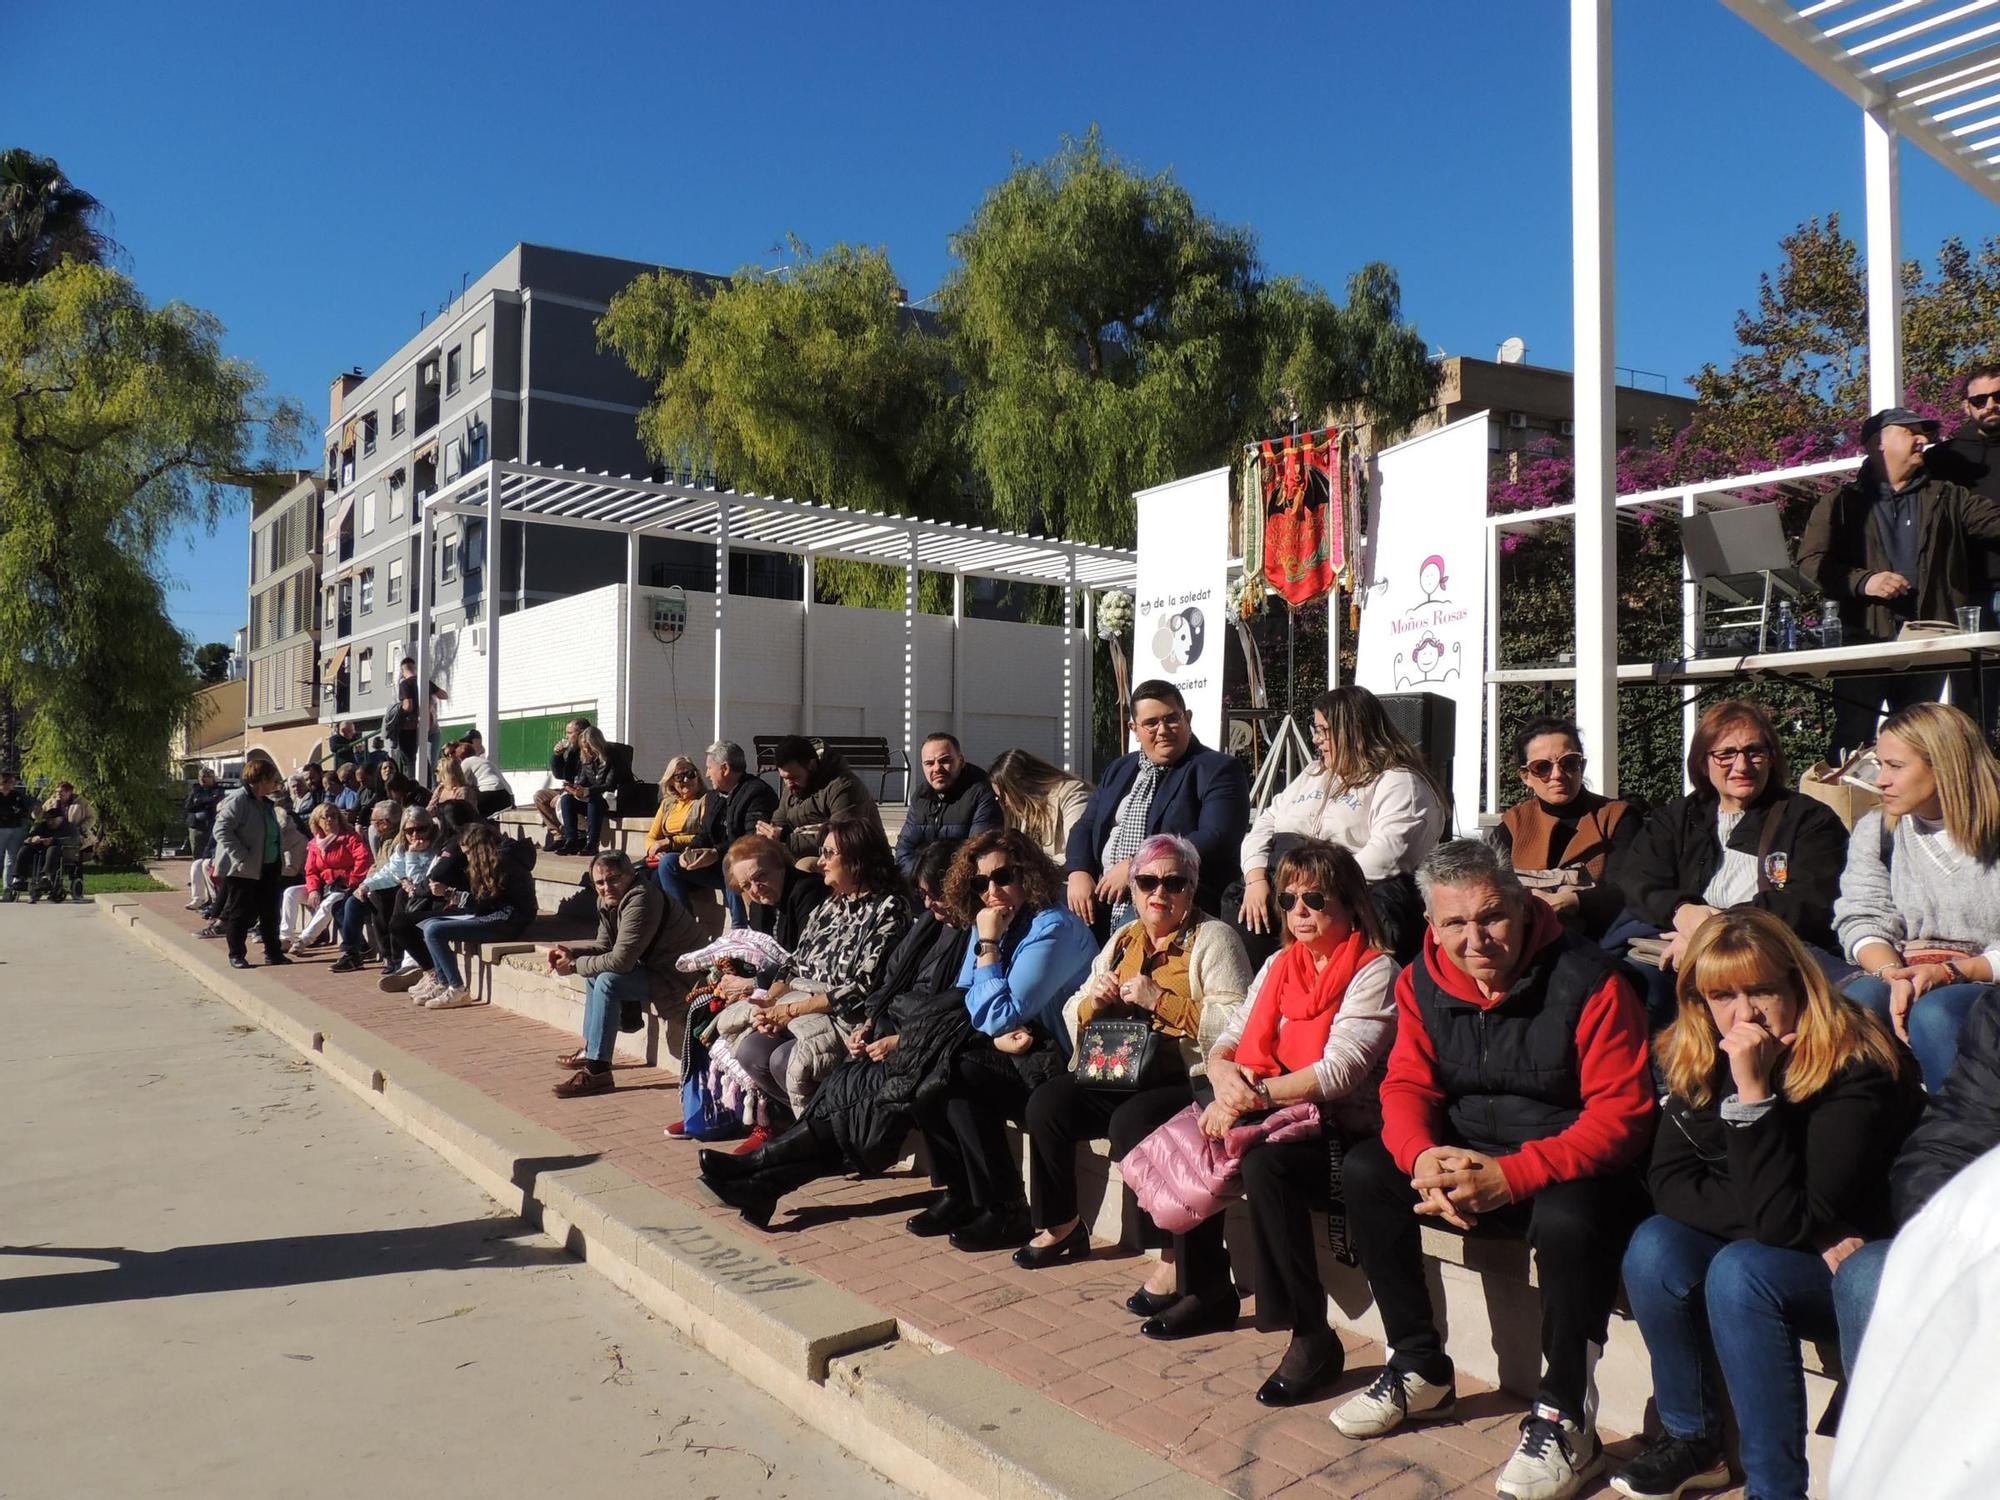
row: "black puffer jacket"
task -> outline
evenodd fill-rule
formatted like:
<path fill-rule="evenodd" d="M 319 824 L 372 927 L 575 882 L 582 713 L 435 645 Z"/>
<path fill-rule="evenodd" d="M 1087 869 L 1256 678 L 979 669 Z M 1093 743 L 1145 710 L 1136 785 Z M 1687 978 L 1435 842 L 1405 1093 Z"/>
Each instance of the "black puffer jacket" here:
<path fill-rule="evenodd" d="M 983 831 L 1002 828 L 1004 819 L 984 769 L 967 762 L 951 787 L 941 793 L 923 781 L 911 795 L 906 818 L 898 837 L 895 858 L 906 879 L 914 877 L 915 864 L 923 848 L 935 842 L 963 840 Z"/>
<path fill-rule="evenodd" d="M 1837 950 L 1831 913 L 1845 862 L 1849 834 L 1830 807 L 1812 798 L 1781 792 L 1748 809 L 1730 839 L 1730 849 L 1759 856 L 1765 872 L 1751 905 L 1778 915 L 1804 942 Z M 1718 804 L 1714 796 L 1683 795 L 1655 810 L 1632 845 L 1612 858 L 1606 877 L 1621 890 L 1630 912 L 1662 929 L 1670 928 L 1680 905 L 1703 902 L 1703 893 L 1723 861 L 1718 833 Z M 1783 884 L 1771 876 L 1774 855 L 1782 855 Z M 1777 820 L 1767 840 L 1766 824 Z"/>
<path fill-rule="evenodd" d="M 1890 1172 L 1890 1196 L 1897 1225 L 1910 1221 L 1954 1176 L 2000 1144 L 2000 986 L 1989 986 L 1967 1015 L 1960 1033 L 1958 1056 L 1941 1089 L 1929 1097 L 1926 1113 L 1907 1139 Z"/>

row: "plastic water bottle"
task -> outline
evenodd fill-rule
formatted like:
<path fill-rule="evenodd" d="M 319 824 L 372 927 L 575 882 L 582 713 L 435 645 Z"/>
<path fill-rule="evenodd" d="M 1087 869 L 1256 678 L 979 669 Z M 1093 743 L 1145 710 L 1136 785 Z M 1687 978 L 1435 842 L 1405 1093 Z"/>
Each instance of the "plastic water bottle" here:
<path fill-rule="evenodd" d="M 1776 631 L 1778 648 L 1787 651 L 1796 650 L 1798 642 L 1798 634 L 1795 612 L 1790 600 L 1781 601 L 1778 612 Z"/>

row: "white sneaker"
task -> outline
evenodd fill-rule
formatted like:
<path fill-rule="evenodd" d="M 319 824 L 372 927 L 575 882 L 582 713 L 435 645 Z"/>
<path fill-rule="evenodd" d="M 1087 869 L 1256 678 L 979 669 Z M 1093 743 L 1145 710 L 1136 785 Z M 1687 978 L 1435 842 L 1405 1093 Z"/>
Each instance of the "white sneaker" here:
<path fill-rule="evenodd" d="M 382 975 L 377 981 L 378 990 L 387 993 L 398 993 L 408 991 L 431 977 L 426 971 L 413 967 L 405 967 Z"/>
<path fill-rule="evenodd" d="M 1397 1371 L 1385 1365 L 1372 1384 L 1333 1411 L 1328 1420 L 1345 1436 L 1358 1439 L 1387 1435 L 1411 1417 L 1438 1419 L 1451 1416 L 1455 1410 L 1455 1386 L 1450 1382 L 1435 1384 L 1414 1373 Z"/>
<path fill-rule="evenodd" d="M 1548 1405 L 1538 1405 L 1523 1422 L 1521 1441 L 1496 1480 L 1496 1493 L 1504 1500 L 1569 1500 L 1603 1467 L 1603 1452 L 1594 1430 L 1583 1428 Z"/>
<path fill-rule="evenodd" d="M 409 997 L 413 1005 L 422 1007 L 430 1000 L 443 992 L 443 986 L 434 974 L 426 972 L 409 991 Z"/>
<path fill-rule="evenodd" d="M 468 988 L 462 986 L 453 988 L 440 985 L 436 991 L 423 1002 L 427 1008 L 436 1009 L 462 1008 L 476 1005 L 480 1003 Z"/>

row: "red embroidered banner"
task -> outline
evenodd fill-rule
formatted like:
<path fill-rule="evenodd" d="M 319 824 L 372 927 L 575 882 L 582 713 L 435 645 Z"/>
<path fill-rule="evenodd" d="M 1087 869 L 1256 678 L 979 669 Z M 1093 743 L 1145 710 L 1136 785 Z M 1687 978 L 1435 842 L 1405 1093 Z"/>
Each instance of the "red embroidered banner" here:
<path fill-rule="evenodd" d="M 1322 597 L 1329 591 L 1345 562 L 1345 539 L 1342 521 L 1339 430 L 1333 428 L 1321 433 L 1261 443 L 1264 526 L 1263 574 L 1268 586 L 1296 607 Z"/>

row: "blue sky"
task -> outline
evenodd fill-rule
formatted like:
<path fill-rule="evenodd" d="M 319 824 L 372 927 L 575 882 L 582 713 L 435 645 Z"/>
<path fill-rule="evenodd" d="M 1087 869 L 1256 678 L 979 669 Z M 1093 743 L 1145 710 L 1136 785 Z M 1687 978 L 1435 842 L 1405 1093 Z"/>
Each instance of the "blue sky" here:
<path fill-rule="evenodd" d="M 1540 365 L 1570 362 L 1567 7 L 1558 0 L 1449 0 L 1229 7 L 1171 1 L 973 7 L 772 3 L 752 8 L 615 3 L 431 5 L 360 0 L 342 7 L 13 0 L 0 59 L 0 140 L 57 156 L 74 180 L 106 201 L 145 292 L 210 308 L 229 328 L 227 344 L 323 422 L 327 382 L 340 368 L 378 363 L 455 287 L 523 239 L 719 271 L 766 259 L 789 231 L 818 247 L 845 240 L 885 246 L 914 296 L 932 291 L 948 267 L 947 239 L 1016 156 L 1038 157 L 1097 122 L 1111 148 L 1146 170 L 1173 169 L 1207 211 L 1255 230 L 1269 266 L 1338 288 L 1359 263 L 1384 258 L 1401 272 L 1406 308 L 1434 348 L 1485 357 L 1517 333 Z M 1861 121 L 1852 106 L 1710 0 L 1621 0 L 1616 9 L 1620 364 L 1679 378 L 1732 352 L 1732 316 L 1751 299 L 1782 233 L 1832 209 L 1861 230 Z M 198 639 L 224 638 L 245 616 L 243 510 L 217 532 L 174 541 L 175 618 Z M 1903 153 L 1905 253 L 1927 256 L 1947 233 L 1975 241 L 2000 230 L 1994 208 L 1917 153 Z"/>

